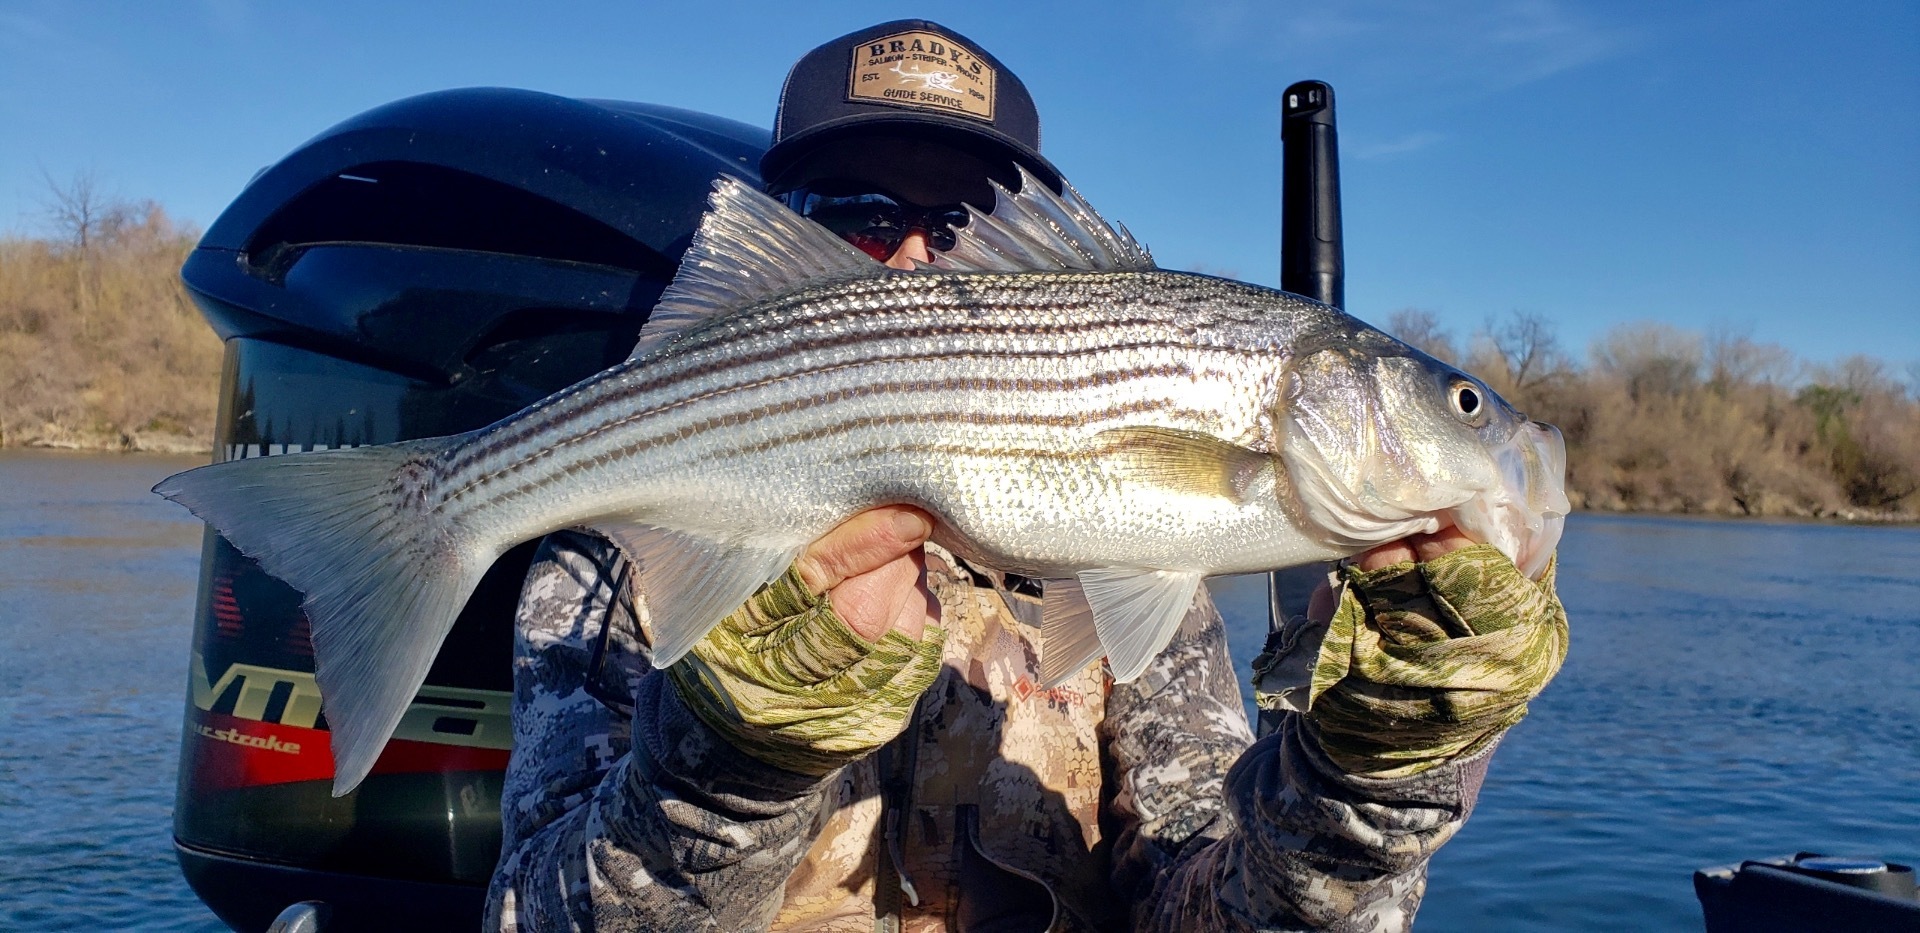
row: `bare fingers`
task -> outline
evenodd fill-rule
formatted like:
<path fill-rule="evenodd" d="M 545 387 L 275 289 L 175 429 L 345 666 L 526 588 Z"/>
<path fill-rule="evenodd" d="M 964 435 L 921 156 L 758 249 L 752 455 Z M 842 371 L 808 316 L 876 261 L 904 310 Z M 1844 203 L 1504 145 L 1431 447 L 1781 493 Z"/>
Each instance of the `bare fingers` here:
<path fill-rule="evenodd" d="M 867 573 L 918 550 L 931 535 L 933 527 L 930 517 L 922 510 L 904 504 L 877 507 L 853 516 L 810 545 L 795 563 L 802 580 L 816 592 L 830 592 L 848 578 Z"/>
<path fill-rule="evenodd" d="M 811 545 L 796 564 L 803 581 L 816 592 L 827 594 L 835 611 L 859 636 L 875 642 L 893 628 L 918 641 L 930 617 L 937 620 L 937 606 L 926 586 L 923 545 L 932 531 L 932 520 L 921 510 L 908 506 L 882 506 L 854 516 Z"/>
<path fill-rule="evenodd" d="M 1450 552 L 1477 543 L 1454 526 L 1450 525 L 1430 534 L 1416 534 L 1381 545 L 1362 554 L 1356 562 L 1360 569 L 1367 571 L 1377 570 L 1398 563 L 1415 561 L 1426 562 Z"/>

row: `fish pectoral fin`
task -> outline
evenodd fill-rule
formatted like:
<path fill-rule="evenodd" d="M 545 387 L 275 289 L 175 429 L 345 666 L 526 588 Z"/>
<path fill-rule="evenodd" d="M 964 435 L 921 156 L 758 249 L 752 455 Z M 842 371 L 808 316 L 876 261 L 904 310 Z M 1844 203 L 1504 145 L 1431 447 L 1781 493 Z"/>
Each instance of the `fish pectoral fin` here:
<path fill-rule="evenodd" d="M 1090 610 L 1093 624 L 1117 681 L 1125 683 L 1138 677 L 1157 654 L 1167 646 L 1191 607 L 1204 574 L 1192 571 L 1109 569 L 1081 571 L 1077 578 Z"/>
<path fill-rule="evenodd" d="M 1097 456 L 1123 477 L 1152 486 L 1195 495 L 1210 496 L 1237 501 L 1256 475 L 1272 463 L 1270 456 L 1202 433 L 1150 426 L 1135 426 L 1102 431 L 1092 439 Z"/>
<path fill-rule="evenodd" d="M 1043 580 L 1042 618 L 1039 662 L 1042 685 L 1048 690 L 1059 685 L 1105 654 L 1094 622 L 1093 611 L 1077 578 Z"/>
<path fill-rule="evenodd" d="M 678 531 L 641 523 L 602 520 L 590 526 L 618 546 L 633 565 L 650 630 L 652 664 L 661 669 L 679 660 L 716 624 L 741 606 L 756 590 L 780 576 L 800 553 L 802 547 L 780 542 L 723 539 L 692 532 Z"/>
<path fill-rule="evenodd" d="M 738 179 L 726 175 L 715 180 L 705 213 L 672 281 L 647 318 L 630 358 L 637 360 L 714 317 L 813 280 L 833 276 L 883 276 L 893 272 L 820 225 L 801 217 L 787 206 Z"/>

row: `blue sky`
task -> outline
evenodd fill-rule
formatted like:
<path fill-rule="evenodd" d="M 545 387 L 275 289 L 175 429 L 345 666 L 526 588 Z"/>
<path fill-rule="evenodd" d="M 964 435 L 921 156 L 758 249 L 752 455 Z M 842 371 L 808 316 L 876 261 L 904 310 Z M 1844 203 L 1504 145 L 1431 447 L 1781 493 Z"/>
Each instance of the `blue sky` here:
<path fill-rule="evenodd" d="M 1613 3 L 1542 0 L 1464 4 L 1424 0 L 1319 3 L 1243 2 L 974 3 L 950 8 L 836 3 L 257 3 L 229 0 L 153 4 L 0 0 L 0 230 L 35 233 L 44 181 L 88 170 L 116 194 L 157 200 L 177 217 L 205 226 L 260 168 L 332 123 L 392 99 L 451 86 L 496 85 L 675 104 L 766 126 L 785 69 L 811 46 L 883 18 L 925 15 L 971 36 L 1023 77 L 1042 111 L 1045 151 L 1108 217 L 1125 222 L 1169 268 L 1199 268 L 1267 284 L 1278 282 L 1279 91 L 1302 77 L 1329 80 L 1339 95 L 1350 311 L 1379 323 L 1400 307 L 1428 308 L 1459 335 L 1514 310 L 1546 315 L 1574 351 L 1617 322 L 1656 320 L 1695 330 L 1729 327 L 1819 361 L 1868 352 L 1901 368 L 1920 360 L 1920 4 L 1831 2 Z"/>

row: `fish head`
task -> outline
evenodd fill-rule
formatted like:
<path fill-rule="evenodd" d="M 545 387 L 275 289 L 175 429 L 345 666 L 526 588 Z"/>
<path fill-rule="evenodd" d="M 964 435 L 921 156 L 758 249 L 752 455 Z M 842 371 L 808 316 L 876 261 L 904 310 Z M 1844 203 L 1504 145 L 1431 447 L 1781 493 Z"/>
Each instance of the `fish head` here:
<path fill-rule="evenodd" d="M 1418 532 L 1433 532 L 1451 523 L 1478 541 L 1496 546 L 1530 577 L 1539 577 L 1558 543 L 1570 506 L 1564 490 L 1565 444 L 1556 427 L 1528 419 L 1478 379 L 1373 330 L 1300 355 L 1291 362 L 1275 421 L 1283 437 L 1278 450 L 1302 515 L 1335 547 L 1362 549 Z"/>

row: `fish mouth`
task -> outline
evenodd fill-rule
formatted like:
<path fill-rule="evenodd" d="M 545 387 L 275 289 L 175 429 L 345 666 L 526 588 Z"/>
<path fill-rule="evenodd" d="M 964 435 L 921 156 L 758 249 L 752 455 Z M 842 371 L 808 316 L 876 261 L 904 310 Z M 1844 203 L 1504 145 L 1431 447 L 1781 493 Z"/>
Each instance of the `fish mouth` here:
<path fill-rule="evenodd" d="M 1490 451 L 1499 474 L 1499 486 L 1486 490 L 1450 510 L 1452 522 L 1473 539 L 1493 545 L 1507 555 L 1530 580 L 1541 578 L 1561 537 L 1570 504 L 1565 492 L 1565 442 L 1558 428 L 1542 422 L 1528 422 L 1507 443 Z"/>

